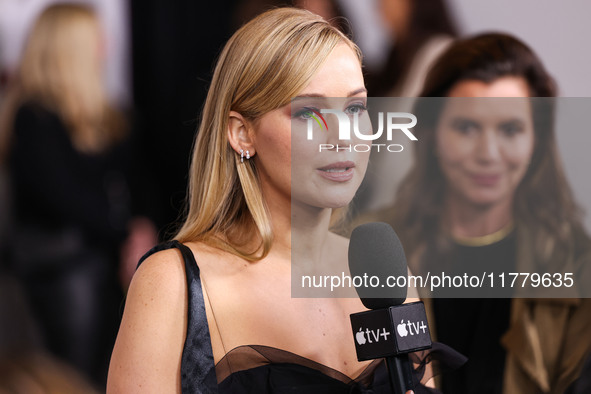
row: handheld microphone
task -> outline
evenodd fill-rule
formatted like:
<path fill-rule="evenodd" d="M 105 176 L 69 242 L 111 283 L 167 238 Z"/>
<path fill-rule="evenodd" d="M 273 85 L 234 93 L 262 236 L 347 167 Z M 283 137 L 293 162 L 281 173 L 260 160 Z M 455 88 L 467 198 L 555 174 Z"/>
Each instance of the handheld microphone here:
<path fill-rule="evenodd" d="M 406 299 L 407 287 L 388 286 L 395 283 L 398 276 L 407 277 L 407 263 L 403 248 L 396 234 L 390 225 L 376 222 L 358 226 L 352 233 L 349 246 L 349 268 L 352 276 L 369 277 L 376 277 L 380 280 L 369 281 L 375 285 L 355 288 L 362 302 L 370 311 L 350 314 L 358 361 L 382 358 L 386 359 L 392 389 L 395 394 L 404 394 L 409 390 L 414 390 L 414 386 L 408 353 L 431 348 L 432 344 L 423 302 L 403 304 Z"/>

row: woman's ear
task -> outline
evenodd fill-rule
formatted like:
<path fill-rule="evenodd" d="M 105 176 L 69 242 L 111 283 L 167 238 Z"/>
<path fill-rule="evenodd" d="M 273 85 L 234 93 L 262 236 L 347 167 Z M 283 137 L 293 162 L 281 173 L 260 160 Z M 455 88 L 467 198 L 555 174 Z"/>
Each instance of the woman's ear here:
<path fill-rule="evenodd" d="M 255 155 L 255 149 L 253 143 L 251 123 L 246 120 L 242 115 L 234 111 L 230 111 L 228 124 L 227 137 L 230 144 L 234 151 L 242 157 L 248 159 Z"/>

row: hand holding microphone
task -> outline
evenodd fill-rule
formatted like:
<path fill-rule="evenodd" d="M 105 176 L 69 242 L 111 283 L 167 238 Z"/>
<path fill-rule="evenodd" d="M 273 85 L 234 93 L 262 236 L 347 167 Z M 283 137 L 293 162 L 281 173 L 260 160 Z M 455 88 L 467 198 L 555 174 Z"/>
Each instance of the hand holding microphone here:
<path fill-rule="evenodd" d="M 362 302 L 370 311 L 350 314 L 357 355 L 359 361 L 381 358 L 386 358 L 392 390 L 396 394 L 405 394 L 410 390 L 414 390 L 414 386 L 408 353 L 431 348 L 432 344 L 428 326 L 424 304 L 420 302 L 405 304 L 407 289 L 395 287 L 390 288 L 386 286 L 388 277 L 407 276 L 407 263 L 402 246 L 392 227 L 385 223 L 369 223 L 357 227 L 352 233 L 349 246 L 349 268 L 352 276 L 377 276 L 380 280 L 378 287 L 357 287 L 357 292 Z"/>

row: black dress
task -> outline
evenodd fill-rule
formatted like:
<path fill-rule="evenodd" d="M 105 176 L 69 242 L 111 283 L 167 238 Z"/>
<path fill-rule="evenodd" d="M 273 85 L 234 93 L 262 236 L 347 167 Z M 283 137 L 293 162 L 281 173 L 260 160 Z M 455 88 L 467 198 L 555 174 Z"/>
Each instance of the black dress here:
<path fill-rule="evenodd" d="M 432 299 L 437 339 L 457 350 L 468 357 L 468 362 L 457 370 L 443 376 L 442 385 L 444 393 L 471 394 L 501 394 L 503 389 L 503 378 L 505 366 L 506 351 L 501 344 L 501 338 L 509 328 L 512 288 L 502 290 L 495 288 L 496 293 L 488 292 L 499 298 L 480 298 L 475 291 L 475 297 L 463 298 L 444 298 L 435 293 L 439 298 Z M 516 272 L 516 235 L 514 231 L 495 243 L 478 246 L 471 246 L 459 244 L 452 241 L 451 248 L 444 253 L 436 253 L 432 251 L 426 255 L 428 260 L 442 267 L 451 275 L 460 275 L 464 273 L 481 275 L 481 272 L 494 273 L 495 277 L 500 273 Z M 467 289 L 460 289 L 452 294 L 469 294 Z M 485 289 L 481 294 L 487 294 Z"/>
<path fill-rule="evenodd" d="M 183 393 L 230 393 L 234 394 L 249 393 L 263 394 L 268 393 L 334 394 L 357 393 L 391 393 L 386 366 L 384 360 L 375 360 L 356 378 L 352 379 L 338 371 L 293 353 L 272 347 L 257 345 L 242 346 L 232 349 L 215 365 L 200 278 L 200 270 L 190 249 L 176 241 L 170 241 L 152 248 L 140 261 L 138 266 L 149 256 L 159 251 L 178 247 L 184 259 L 188 291 L 188 311 L 187 332 L 181 360 L 181 387 Z M 465 358 L 452 350 L 439 344 L 434 344 L 434 349 L 428 353 L 413 354 L 411 358 L 415 364 L 415 393 L 432 393 L 436 391 L 424 387 L 420 383 L 429 380 L 435 372 L 440 370 L 437 365 L 428 375 L 424 373 L 426 363 L 436 360 L 446 360 L 442 363 L 454 369 L 465 362 Z"/>

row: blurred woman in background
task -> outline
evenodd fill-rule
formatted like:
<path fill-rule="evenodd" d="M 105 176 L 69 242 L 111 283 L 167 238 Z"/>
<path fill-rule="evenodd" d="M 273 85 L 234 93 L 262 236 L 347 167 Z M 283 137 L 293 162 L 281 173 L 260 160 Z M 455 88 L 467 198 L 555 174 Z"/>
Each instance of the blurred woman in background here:
<path fill-rule="evenodd" d="M 13 224 L 10 239 L 10 270 L 21 280 L 47 347 L 55 354 L 79 368 L 101 385 L 105 382 L 109 353 L 118 325 L 118 306 L 122 297 L 117 275 L 120 248 L 128 233 L 132 211 L 128 184 L 129 148 L 124 142 L 127 135 L 127 125 L 122 115 L 108 103 L 102 77 L 105 50 L 98 19 L 92 10 L 82 5 L 59 4 L 51 6 L 42 13 L 30 33 L 17 74 L 9 89 L 1 114 L 0 156 L 11 180 Z"/>
<path fill-rule="evenodd" d="M 369 94 L 373 97 L 415 97 L 419 95 L 429 68 L 438 57 L 451 43 L 458 34 L 453 17 L 446 4 L 446 0 L 379 0 L 379 6 L 380 14 L 391 35 L 393 43 L 391 47 L 386 61 L 379 72 L 368 75 L 368 86 Z"/>
<path fill-rule="evenodd" d="M 370 97 L 417 97 L 423 87 L 427 73 L 434 62 L 454 40 L 458 34 L 455 22 L 445 0 L 378 0 L 381 15 L 393 42 L 385 62 L 379 71 L 367 71 L 367 84 Z M 400 184 L 412 166 L 412 156 L 405 152 L 397 155 L 379 154 L 373 156 L 368 175 L 358 199 L 364 207 L 364 211 L 380 210 L 388 207 L 392 204 L 391 196 L 395 194 Z M 387 141 L 384 135 L 377 143 L 397 143 L 405 145 L 405 136 L 394 134 L 393 140 Z M 411 111 L 412 99 L 398 101 L 398 111 Z"/>
<path fill-rule="evenodd" d="M 546 99 L 519 100 L 524 97 L 555 97 L 556 86 L 537 56 L 521 41 L 505 34 L 485 34 L 457 41 L 436 61 L 427 77 L 422 97 L 453 97 L 448 101 L 425 100 L 426 111 L 421 112 L 421 103 L 416 109 L 420 123 L 415 130 L 419 139 L 415 156 L 415 164 L 399 189 L 389 220 L 399 233 L 414 273 L 453 269 L 461 273 L 482 267 L 493 267 L 505 272 L 571 272 L 578 281 L 579 294 L 584 280 L 589 278 L 591 246 L 559 159 L 554 130 L 554 101 Z M 508 299 L 432 299 L 432 326 L 436 338 L 468 356 L 469 362 L 457 372 L 443 377 L 443 391 L 453 393 L 523 393 L 544 392 L 561 393 L 578 375 L 583 362 L 591 347 L 591 301 L 573 293 L 570 298 Z M 549 294 L 550 289 L 543 289 L 540 295 Z"/>

